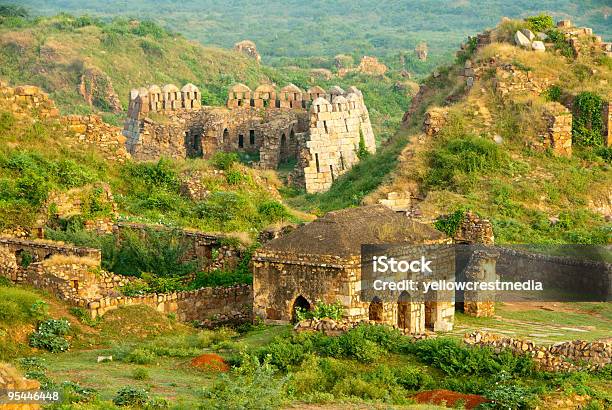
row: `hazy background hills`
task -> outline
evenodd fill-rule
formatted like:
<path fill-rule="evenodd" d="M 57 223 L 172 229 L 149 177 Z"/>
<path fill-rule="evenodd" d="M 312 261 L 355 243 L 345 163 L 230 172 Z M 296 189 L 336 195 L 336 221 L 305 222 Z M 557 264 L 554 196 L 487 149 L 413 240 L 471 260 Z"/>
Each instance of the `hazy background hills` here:
<path fill-rule="evenodd" d="M 596 32 L 610 40 L 612 25 L 612 5 L 609 0 L 541 0 L 536 2 L 528 0 L 489 0 L 485 1 L 465 0 L 414 0 L 408 1 L 386 0 L 377 1 L 365 0 L 312 1 L 290 0 L 221 1 L 207 0 L 93 0 L 84 2 L 80 0 L 20 0 L 15 3 L 29 8 L 37 13 L 50 14 L 61 12 L 99 16 L 133 16 L 139 19 L 152 19 L 160 24 L 206 44 L 230 47 L 236 42 L 247 38 L 255 41 L 267 64 L 298 63 L 302 65 L 321 65 L 311 57 L 332 56 L 340 53 L 351 54 L 358 58 L 362 55 L 382 56 L 389 65 L 396 63 L 399 52 L 410 52 L 421 40 L 428 43 L 432 60 L 437 60 L 443 56 L 448 58 L 466 36 L 495 25 L 502 15 L 515 18 L 546 12 L 556 18 L 571 18 L 579 24 L 593 27 Z"/>

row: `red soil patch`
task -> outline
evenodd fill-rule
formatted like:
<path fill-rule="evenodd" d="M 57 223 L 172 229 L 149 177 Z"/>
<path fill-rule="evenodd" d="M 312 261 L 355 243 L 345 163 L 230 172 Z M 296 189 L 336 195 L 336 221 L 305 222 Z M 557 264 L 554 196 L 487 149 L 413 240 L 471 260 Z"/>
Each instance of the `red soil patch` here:
<path fill-rule="evenodd" d="M 192 359 L 191 364 L 192 366 L 207 370 L 215 371 L 220 372 L 228 372 L 230 369 L 229 365 L 226 363 L 222 357 L 216 354 L 212 353 L 207 353 L 209 354 L 204 354 Z"/>
<path fill-rule="evenodd" d="M 434 390 L 422 392 L 417 394 L 413 397 L 418 403 L 429 404 L 444 405 L 448 407 L 453 407 L 459 403 L 457 402 L 462 402 L 465 409 L 468 410 L 473 409 L 481 404 L 490 401 L 481 396 L 470 394 L 464 394 L 447 390 L 440 389 L 438 390 Z"/>

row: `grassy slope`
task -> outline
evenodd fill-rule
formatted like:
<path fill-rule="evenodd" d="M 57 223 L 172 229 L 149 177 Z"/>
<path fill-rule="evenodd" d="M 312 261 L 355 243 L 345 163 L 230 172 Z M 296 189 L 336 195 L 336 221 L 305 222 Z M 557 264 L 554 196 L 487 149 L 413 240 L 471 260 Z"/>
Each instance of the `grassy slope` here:
<path fill-rule="evenodd" d="M 609 226 L 595 210 L 595 204 L 605 204 L 611 190 L 612 172 L 609 165 L 591 148 L 575 147 L 572 159 L 558 158 L 526 148 L 525 141 L 537 138 L 535 127 L 540 121 L 539 111 L 545 102 L 545 97 L 526 97 L 522 105 L 514 106 L 502 102 L 494 94 L 492 74 L 484 76 L 465 97 L 450 107 L 451 120 L 437 138 L 417 144 L 425 110 L 429 107 L 443 105 L 447 96 L 464 94 L 464 88 L 460 75 L 462 63 L 440 69 L 440 77 L 425 80 L 430 89 L 410 123 L 373 157 L 367 160 L 336 181 L 329 192 L 318 195 L 293 195 L 289 202 L 307 209 L 328 210 L 357 205 L 362 202 L 375 202 L 388 191 L 407 190 L 427 197 L 419 205 L 425 217 L 434 217 L 461 207 L 470 207 L 493 221 L 497 239 L 501 242 L 541 242 L 600 243 L 609 241 Z M 520 66 L 537 77 L 547 77 L 561 87 L 563 94 L 575 94 L 585 91 L 592 91 L 604 97 L 609 93 L 612 70 L 609 57 L 585 55 L 574 61 L 549 52 L 541 54 L 524 51 L 508 44 L 495 43 L 483 49 L 474 57 L 475 61 L 487 61 L 491 57 Z M 453 140 L 461 140 L 470 135 L 484 135 L 485 143 L 498 158 L 505 158 L 498 163 L 490 162 L 486 169 L 464 174 L 452 161 L 463 162 L 461 152 L 436 168 L 431 161 L 432 152 L 448 155 L 446 149 Z M 484 125 L 482 115 L 474 112 L 484 111 L 483 107 L 491 114 L 491 125 Z M 495 134 L 503 136 L 504 144 L 497 147 L 491 141 Z M 521 23 L 509 23 L 499 31 L 500 36 L 507 36 L 510 27 Z M 558 216 L 563 222 L 553 227 L 547 218 Z M 409 140 L 413 142 L 399 156 L 399 166 L 395 166 L 399 154 Z"/>

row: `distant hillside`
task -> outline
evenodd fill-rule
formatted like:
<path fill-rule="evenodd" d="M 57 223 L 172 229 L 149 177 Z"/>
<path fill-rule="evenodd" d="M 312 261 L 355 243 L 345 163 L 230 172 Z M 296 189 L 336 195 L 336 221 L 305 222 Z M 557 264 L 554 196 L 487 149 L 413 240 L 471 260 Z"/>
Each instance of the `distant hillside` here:
<path fill-rule="evenodd" d="M 420 0 L 404 1 L 384 0 L 375 2 L 368 0 L 313 1 L 283 0 L 248 1 L 236 0 L 221 1 L 197 0 L 178 2 L 171 0 L 95 0 L 86 2 L 75 0 L 20 0 L 11 2 L 30 7 L 38 13 L 54 14 L 60 12 L 108 17 L 120 14 L 149 18 L 203 43 L 230 47 L 236 42 L 247 38 L 255 41 L 266 62 L 282 62 L 287 57 L 295 58 L 326 57 L 329 65 L 336 54 L 351 54 L 358 58 L 364 55 L 374 55 L 387 58 L 386 64 L 399 65 L 398 55 L 401 51 L 408 56 L 406 65 L 409 70 L 424 73 L 443 59 L 448 60 L 458 45 L 467 35 L 496 25 L 502 15 L 517 19 L 545 11 L 558 19 L 574 16 L 578 24 L 587 25 L 608 38 L 612 35 L 611 6 L 608 0 L 541 0 L 536 2 L 527 0 L 488 0 L 484 1 L 464 0 Z M 430 45 L 430 61 L 424 63 L 417 60 L 412 51 L 423 40 Z M 311 59 L 309 63 L 321 63 L 321 59 Z"/>

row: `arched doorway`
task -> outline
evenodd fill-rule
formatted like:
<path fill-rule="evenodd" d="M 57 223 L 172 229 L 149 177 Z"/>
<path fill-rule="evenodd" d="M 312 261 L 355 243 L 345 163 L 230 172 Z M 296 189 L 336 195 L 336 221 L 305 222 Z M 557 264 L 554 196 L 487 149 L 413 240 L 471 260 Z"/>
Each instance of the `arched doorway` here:
<path fill-rule="evenodd" d="M 410 295 L 407 291 L 403 291 L 398 299 L 398 312 L 397 310 L 398 327 L 406 329 L 406 328 L 410 329 L 411 321 L 411 317 L 412 299 Z"/>
<path fill-rule="evenodd" d="M 368 312 L 369 320 L 373 321 L 382 322 L 383 318 L 383 304 L 381 300 L 377 297 L 374 297 L 371 303 L 370 303 Z"/>
<path fill-rule="evenodd" d="M 229 138 L 229 132 L 227 128 L 225 128 L 222 135 L 222 143 L 223 145 L 227 145 Z"/>
<path fill-rule="evenodd" d="M 299 295 L 295 300 L 292 307 L 292 322 L 296 322 L 297 320 L 297 311 L 307 311 L 311 308 L 310 304 L 306 298 L 301 295 Z"/>

